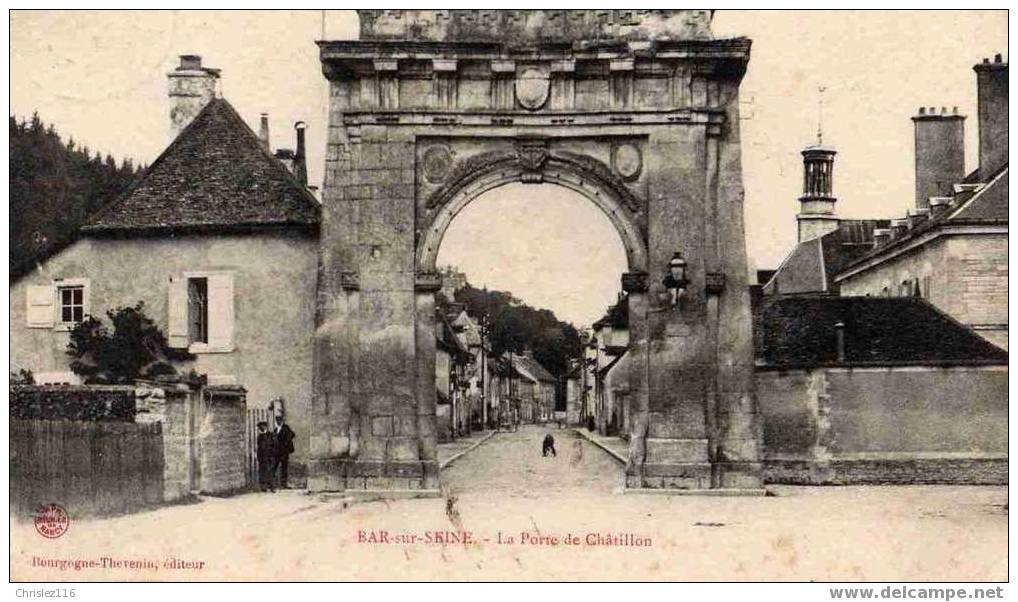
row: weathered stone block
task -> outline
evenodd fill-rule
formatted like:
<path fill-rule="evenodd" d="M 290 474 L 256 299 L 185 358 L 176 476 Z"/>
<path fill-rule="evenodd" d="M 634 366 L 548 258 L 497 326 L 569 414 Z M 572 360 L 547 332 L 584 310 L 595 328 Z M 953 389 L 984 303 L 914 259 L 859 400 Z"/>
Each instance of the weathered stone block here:
<path fill-rule="evenodd" d="M 372 425 L 371 429 L 372 435 L 387 437 L 393 435 L 393 416 L 383 416 L 381 417 L 376 417 L 372 419 Z"/>
<path fill-rule="evenodd" d="M 309 451 L 311 455 L 323 455 L 329 452 L 329 437 L 328 433 L 323 435 L 314 435 L 310 437 L 309 444 Z"/>
<path fill-rule="evenodd" d="M 646 439 L 646 463 L 671 463 L 708 462 L 708 442 L 707 438 L 699 439 L 671 439 L 650 438 Z"/>
<path fill-rule="evenodd" d="M 329 442 L 329 452 L 338 455 L 344 455 L 348 453 L 350 449 L 350 441 L 348 437 L 344 436 L 332 436 Z"/>
<path fill-rule="evenodd" d="M 393 437 L 388 440 L 387 445 L 386 459 L 392 461 L 400 461 L 417 460 L 419 456 L 417 441 L 415 437 Z"/>
<path fill-rule="evenodd" d="M 359 443 L 358 461 L 364 461 L 374 460 L 379 461 L 384 460 L 386 443 L 384 438 L 371 436 L 369 437 L 362 437 Z"/>
<path fill-rule="evenodd" d="M 396 423 L 395 434 L 401 436 L 416 436 L 417 432 L 417 418 L 415 413 L 411 413 L 409 414 L 402 414 L 395 417 L 395 425 Z M 408 406 L 411 411 L 417 409 L 408 403 L 401 405 Z M 407 400 L 412 402 L 415 400 Z"/>
<path fill-rule="evenodd" d="M 396 477 L 410 478 L 419 480 L 423 476 L 424 472 L 423 464 L 415 459 L 407 461 L 393 460 L 386 463 L 385 476 Z"/>

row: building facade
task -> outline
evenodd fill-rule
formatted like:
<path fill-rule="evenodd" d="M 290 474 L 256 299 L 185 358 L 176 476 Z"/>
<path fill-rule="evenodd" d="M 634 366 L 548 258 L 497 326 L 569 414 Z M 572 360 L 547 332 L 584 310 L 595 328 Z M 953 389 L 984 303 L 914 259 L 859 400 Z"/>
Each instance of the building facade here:
<path fill-rule="evenodd" d="M 220 71 L 202 67 L 200 57 L 187 55 L 169 76 L 172 143 L 124 195 L 87 220 L 74 242 L 10 285 L 11 361 L 34 372 L 37 382 L 77 382 L 66 353 L 71 329 L 88 315 L 104 318 L 108 310 L 140 304 L 166 335 L 170 346 L 186 357 L 173 365 L 179 373 L 197 371 L 213 385 L 238 385 L 246 388 L 249 407 L 266 407 L 273 398 L 283 397 L 289 422 L 298 434 L 291 472 L 298 484 L 304 477 L 310 400 L 319 213 L 319 204 L 303 183 L 264 148 L 262 142 L 226 100 L 215 95 Z"/>
<path fill-rule="evenodd" d="M 1007 350 L 1007 281 L 1008 205 L 1007 98 L 1008 64 L 998 55 L 975 66 L 979 103 L 979 168 L 964 175 L 964 117 L 955 109 L 923 107 L 912 118 L 915 134 L 915 198 L 912 206 L 900 220 L 839 220 L 834 210 L 833 175 L 834 149 L 811 147 L 804 150 L 804 192 L 798 217 L 800 238 L 796 246 L 762 288 L 765 295 L 817 293 L 851 296 L 919 296 L 1000 347 Z"/>

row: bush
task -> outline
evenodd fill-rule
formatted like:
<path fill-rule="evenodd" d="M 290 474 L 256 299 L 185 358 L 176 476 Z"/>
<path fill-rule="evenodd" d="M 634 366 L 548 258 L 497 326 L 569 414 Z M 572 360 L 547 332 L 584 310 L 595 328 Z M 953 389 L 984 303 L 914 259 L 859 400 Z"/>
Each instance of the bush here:
<path fill-rule="evenodd" d="M 136 306 L 111 309 L 106 313 L 112 325 L 112 331 L 100 320 L 89 315 L 71 331 L 67 352 L 74 359 L 71 363 L 71 369 L 88 383 L 129 383 L 152 372 L 163 374 L 174 369 L 166 360 L 174 354 L 167 346 L 166 337 L 151 319 L 145 315 L 143 302 L 139 302 Z"/>

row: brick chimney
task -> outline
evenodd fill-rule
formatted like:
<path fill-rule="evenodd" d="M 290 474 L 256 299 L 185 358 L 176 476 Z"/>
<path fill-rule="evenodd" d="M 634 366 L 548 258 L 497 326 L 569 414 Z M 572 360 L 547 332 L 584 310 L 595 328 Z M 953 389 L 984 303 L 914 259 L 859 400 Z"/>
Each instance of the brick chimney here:
<path fill-rule="evenodd" d="M 197 55 L 180 55 L 180 64 L 175 70 L 168 73 L 170 108 L 170 141 L 174 140 L 180 133 L 216 95 L 217 86 L 220 76 L 220 70 L 203 67 L 201 57 Z"/>
<path fill-rule="evenodd" d="M 915 207 L 921 209 L 929 207 L 929 197 L 944 196 L 950 194 L 953 184 L 962 181 L 965 175 L 964 156 L 964 116 L 958 114 L 956 106 L 949 114 L 945 106 L 938 113 L 935 107 L 920 107 L 917 114 L 913 116 L 915 140 Z"/>
<path fill-rule="evenodd" d="M 987 181 L 994 172 L 1008 162 L 1008 63 L 1002 60 L 1001 54 L 997 54 L 992 62 L 988 59 L 974 66 L 977 77 L 979 144 L 979 162 L 980 180 Z"/>

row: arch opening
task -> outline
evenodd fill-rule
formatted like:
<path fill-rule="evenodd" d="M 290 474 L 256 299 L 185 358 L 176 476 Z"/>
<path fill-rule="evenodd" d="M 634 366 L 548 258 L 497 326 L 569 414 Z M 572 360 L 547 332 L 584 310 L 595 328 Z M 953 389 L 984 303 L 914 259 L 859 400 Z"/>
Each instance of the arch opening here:
<path fill-rule="evenodd" d="M 619 276 L 628 269 L 629 263 L 624 242 L 611 220 L 585 197 L 568 188 L 548 183 L 536 185 L 509 183 L 477 195 L 457 213 L 443 233 L 436 259 L 436 267 L 452 266 L 464 272 L 473 286 L 510 291 L 532 306 L 551 309 L 560 317 L 576 325 L 588 325 L 599 318 L 607 306 L 615 302 L 620 283 Z"/>
<path fill-rule="evenodd" d="M 613 226 L 624 247 L 628 271 L 646 272 L 648 260 L 646 244 L 632 209 L 618 199 L 616 193 L 596 179 L 566 168 L 556 167 L 547 167 L 537 174 L 513 166 L 479 173 L 475 178 L 466 182 L 435 210 L 434 214 L 420 232 L 416 254 L 416 267 L 419 272 L 430 272 L 435 270 L 439 251 L 446 233 L 456 216 L 479 197 L 502 187 L 513 185 L 553 184 L 577 193 L 598 208 Z"/>

